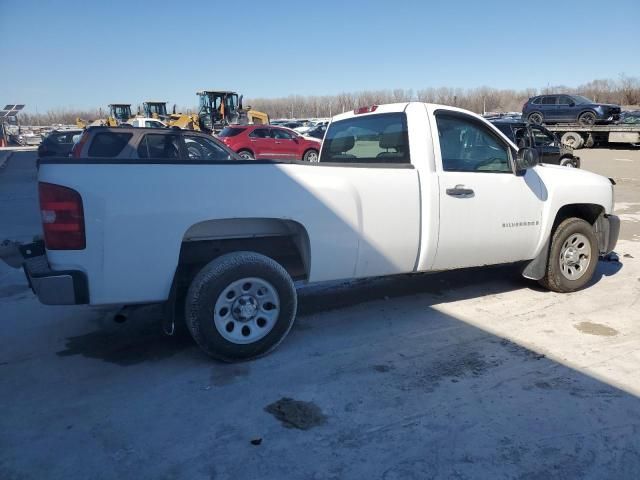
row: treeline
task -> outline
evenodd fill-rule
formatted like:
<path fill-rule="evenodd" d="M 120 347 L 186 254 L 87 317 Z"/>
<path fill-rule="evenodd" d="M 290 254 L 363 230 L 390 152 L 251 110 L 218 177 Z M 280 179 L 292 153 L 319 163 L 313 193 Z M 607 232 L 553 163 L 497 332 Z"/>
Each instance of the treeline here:
<path fill-rule="evenodd" d="M 524 102 L 532 96 L 539 94 L 564 93 L 579 93 L 600 102 L 632 106 L 640 105 L 640 78 L 621 75 L 617 80 L 607 79 L 595 80 L 577 87 L 559 86 L 550 86 L 540 89 L 533 88 L 518 90 L 484 87 L 469 89 L 442 87 L 416 90 L 408 89 L 401 89 L 366 91 L 319 96 L 309 96 L 293 95 L 281 98 L 265 98 L 245 99 L 244 105 L 268 113 L 271 118 L 294 118 L 327 117 L 362 106 L 377 104 L 411 101 L 420 101 L 461 107 L 478 113 L 502 111 L 520 111 Z M 109 113 L 105 110 L 98 108 L 84 111 L 76 111 L 60 109 L 41 114 L 22 113 L 19 117 L 22 125 L 32 125 L 73 124 L 78 117 L 90 120 L 102 118 Z M 197 111 L 197 107 L 183 107 L 177 111 Z"/>

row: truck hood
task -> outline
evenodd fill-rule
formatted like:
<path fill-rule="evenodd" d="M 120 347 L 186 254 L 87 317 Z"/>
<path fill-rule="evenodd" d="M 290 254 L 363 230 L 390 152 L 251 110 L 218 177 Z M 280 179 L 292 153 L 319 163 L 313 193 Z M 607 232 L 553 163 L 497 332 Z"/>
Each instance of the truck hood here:
<path fill-rule="evenodd" d="M 585 170 L 554 165 L 538 165 L 533 169 L 540 179 L 545 187 L 548 198 L 554 197 L 561 200 L 561 204 L 592 204 L 601 205 L 607 214 L 613 213 L 614 201 L 612 181 L 606 177 Z"/>

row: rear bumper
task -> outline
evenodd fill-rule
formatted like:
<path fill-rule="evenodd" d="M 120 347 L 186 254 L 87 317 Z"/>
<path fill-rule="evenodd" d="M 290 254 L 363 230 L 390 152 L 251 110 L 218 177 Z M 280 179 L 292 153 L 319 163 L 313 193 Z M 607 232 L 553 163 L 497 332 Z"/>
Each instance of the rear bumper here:
<path fill-rule="evenodd" d="M 599 244 L 600 255 L 606 255 L 614 250 L 618 240 L 620 228 L 620 220 L 618 216 L 614 215 L 601 215 L 596 222 L 595 229 Z"/>
<path fill-rule="evenodd" d="M 74 270 L 54 271 L 50 269 L 46 255 L 43 242 L 37 242 L 27 245 L 21 245 L 20 250 L 24 259 L 23 269 L 32 290 L 41 303 L 48 305 L 76 305 L 89 303 L 88 282 L 84 272 Z"/>

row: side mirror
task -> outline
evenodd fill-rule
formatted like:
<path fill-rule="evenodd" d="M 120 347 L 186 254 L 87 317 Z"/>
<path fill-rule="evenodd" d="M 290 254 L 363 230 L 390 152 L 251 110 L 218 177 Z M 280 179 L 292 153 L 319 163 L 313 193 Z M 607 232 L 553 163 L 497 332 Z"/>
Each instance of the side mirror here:
<path fill-rule="evenodd" d="M 516 172 L 517 175 L 522 175 L 526 170 L 534 167 L 539 164 L 539 156 L 537 150 L 530 148 L 522 148 L 518 150 L 515 160 Z"/>

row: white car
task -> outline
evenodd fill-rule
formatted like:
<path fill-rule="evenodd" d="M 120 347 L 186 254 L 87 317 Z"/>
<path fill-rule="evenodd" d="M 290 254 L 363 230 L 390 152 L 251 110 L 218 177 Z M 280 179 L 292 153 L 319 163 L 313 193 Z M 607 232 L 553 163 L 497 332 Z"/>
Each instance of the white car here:
<path fill-rule="evenodd" d="M 38 175 L 45 244 L 35 243 L 21 249 L 28 254 L 23 264 L 34 292 L 47 304 L 131 305 L 165 303 L 168 319 L 176 318 L 176 305 L 186 305 L 183 312 L 192 337 L 208 355 L 226 361 L 246 360 L 268 353 L 284 339 L 296 317 L 297 299 L 294 280 L 307 283 L 522 262 L 523 275 L 556 292 L 572 292 L 588 285 L 600 256 L 612 251 L 618 238 L 619 220 L 614 213 L 613 181 L 585 170 L 538 164 L 535 150 L 519 149 L 494 126 L 476 114 L 453 107 L 411 102 L 361 108 L 336 116 L 328 126 L 318 163 L 284 161 L 189 158 L 178 144 L 179 157 L 134 159 L 127 135 L 114 127 L 94 136 L 99 145 L 85 144 L 86 158 L 43 158 Z"/>
<path fill-rule="evenodd" d="M 134 117 L 126 122 L 126 124 L 136 127 L 145 128 L 167 128 L 167 124 L 159 120 L 154 118 L 142 117 Z"/>

